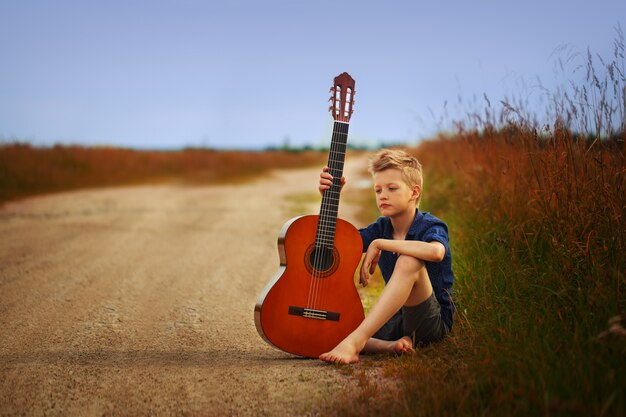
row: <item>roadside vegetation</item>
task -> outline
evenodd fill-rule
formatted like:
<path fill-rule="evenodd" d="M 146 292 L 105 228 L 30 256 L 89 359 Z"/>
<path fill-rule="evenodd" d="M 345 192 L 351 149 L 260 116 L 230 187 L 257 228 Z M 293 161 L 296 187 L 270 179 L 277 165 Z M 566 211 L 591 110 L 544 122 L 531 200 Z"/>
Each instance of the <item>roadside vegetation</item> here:
<path fill-rule="evenodd" d="M 340 367 L 353 376 L 357 384 L 336 395 L 337 401 L 325 406 L 321 414 L 333 416 L 441 416 L 490 415 L 613 416 L 626 415 L 626 153 L 624 39 L 619 29 L 612 61 L 587 54 L 582 65 L 583 79 L 550 96 L 549 124 L 541 124 L 520 105 L 503 100 L 498 110 L 485 97 L 485 109 L 469 112 L 466 120 L 456 123 L 457 133 L 426 142 L 412 151 L 425 166 L 424 198 L 421 208 L 445 220 L 450 226 L 455 275 L 454 298 L 457 308 L 453 333 L 449 340 L 419 350 L 416 355 L 394 358 L 368 358 L 354 367 Z M 370 221 L 377 215 L 372 209 Z"/>
<path fill-rule="evenodd" d="M 22 143 L 7 143 L 0 146 L 0 203 L 13 199 L 38 194 L 93 187 L 176 181 L 196 183 L 236 182 L 266 173 L 275 168 L 293 168 L 323 163 L 327 153 L 313 150 L 299 151 L 295 150 L 251 151 L 219 151 L 204 149 L 187 149 L 179 151 L 143 151 L 119 148 L 70 146 L 36 147 Z"/>

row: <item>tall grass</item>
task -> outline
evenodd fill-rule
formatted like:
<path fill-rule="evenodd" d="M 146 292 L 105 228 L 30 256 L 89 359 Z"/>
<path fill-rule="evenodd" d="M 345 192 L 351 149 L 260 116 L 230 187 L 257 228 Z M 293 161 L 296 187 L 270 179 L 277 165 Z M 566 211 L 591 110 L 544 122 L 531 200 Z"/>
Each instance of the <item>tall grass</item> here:
<path fill-rule="evenodd" d="M 0 202 L 29 195 L 82 188 L 173 180 L 197 183 L 232 182 L 258 175 L 274 168 L 286 168 L 323 163 L 325 153 L 312 151 L 300 152 L 277 151 L 257 152 L 219 151 L 200 149 L 190 149 L 166 152 L 154 151 L 141 151 L 118 148 L 95 148 L 75 146 L 56 146 L 49 148 L 39 148 L 26 144 L 14 143 L 0 146 Z"/>
<path fill-rule="evenodd" d="M 551 95 L 550 125 L 541 125 L 526 110 L 503 100 L 500 111 L 489 107 L 458 123 L 458 134 L 423 144 L 413 151 L 426 167 L 423 207 L 444 219 L 450 226 L 456 278 L 454 296 L 457 307 L 454 332 L 449 340 L 420 350 L 414 357 L 384 361 L 383 372 L 394 377 L 398 396 L 370 398 L 366 407 L 344 399 L 326 410 L 329 415 L 540 415 L 626 415 L 626 336 L 608 330 L 608 319 L 619 314 L 622 327 L 626 322 L 626 159 L 624 113 L 626 98 L 623 37 L 619 28 L 613 59 L 597 65 L 592 54 L 586 54 L 585 79 Z M 379 375 L 377 361 L 354 370 L 361 375 Z M 345 392 L 349 397 L 358 398 L 352 391 Z"/>

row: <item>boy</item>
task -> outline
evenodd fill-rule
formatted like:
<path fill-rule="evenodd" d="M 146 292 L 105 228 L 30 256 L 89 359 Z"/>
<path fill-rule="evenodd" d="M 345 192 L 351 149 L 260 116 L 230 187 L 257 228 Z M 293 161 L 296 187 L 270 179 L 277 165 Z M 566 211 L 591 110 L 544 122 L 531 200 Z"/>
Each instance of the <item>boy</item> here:
<path fill-rule="evenodd" d="M 360 283 L 365 287 L 378 264 L 386 284 L 378 300 L 360 325 L 331 351 L 320 355 L 320 359 L 327 362 L 348 364 L 359 361 L 359 352 L 378 353 L 382 352 L 401 353 L 412 352 L 415 345 L 443 340 L 448 334 L 452 326 L 453 305 L 451 295 L 454 277 L 451 266 L 451 255 L 446 224 L 432 215 L 418 211 L 422 188 L 422 168 L 418 160 L 404 151 L 383 149 L 370 161 L 369 170 L 373 177 L 377 205 L 382 215 L 376 222 L 360 230 L 365 254 L 360 272 Z M 333 182 L 326 166 L 320 175 L 319 189 L 322 194 Z"/>

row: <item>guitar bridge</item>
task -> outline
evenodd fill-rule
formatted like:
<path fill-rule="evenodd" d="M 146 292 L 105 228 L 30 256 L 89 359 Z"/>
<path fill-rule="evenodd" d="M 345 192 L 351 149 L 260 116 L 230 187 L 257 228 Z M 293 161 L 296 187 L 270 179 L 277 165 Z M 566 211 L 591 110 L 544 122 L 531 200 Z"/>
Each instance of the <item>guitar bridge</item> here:
<path fill-rule="evenodd" d="M 289 315 L 293 315 L 300 316 L 305 318 L 309 318 L 321 320 L 339 321 L 340 313 L 307 308 L 293 306 L 289 306 L 288 313 Z"/>

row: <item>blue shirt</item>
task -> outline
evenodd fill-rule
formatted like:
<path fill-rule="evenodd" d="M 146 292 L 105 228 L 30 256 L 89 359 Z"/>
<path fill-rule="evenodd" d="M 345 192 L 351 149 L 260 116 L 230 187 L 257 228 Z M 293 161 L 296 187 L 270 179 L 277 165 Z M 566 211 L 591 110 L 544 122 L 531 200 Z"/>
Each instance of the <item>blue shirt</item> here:
<path fill-rule="evenodd" d="M 424 261 L 435 295 L 441 306 L 441 314 L 444 322 L 451 330 L 452 326 L 452 317 L 454 310 L 454 305 L 452 301 L 452 287 L 454 279 L 452 268 L 452 259 L 449 245 L 448 228 L 444 222 L 427 212 L 416 211 L 416 216 L 405 238 L 407 240 L 430 242 L 435 241 L 440 242 L 445 248 L 445 256 L 441 262 L 434 262 Z M 393 239 L 393 227 L 389 218 L 380 216 L 377 221 L 365 228 L 359 230 L 363 243 L 364 253 L 374 239 Z M 392 275 L 398 256 L 392 252 L 382 251 L 378 264 L 386 284 Z"/>

